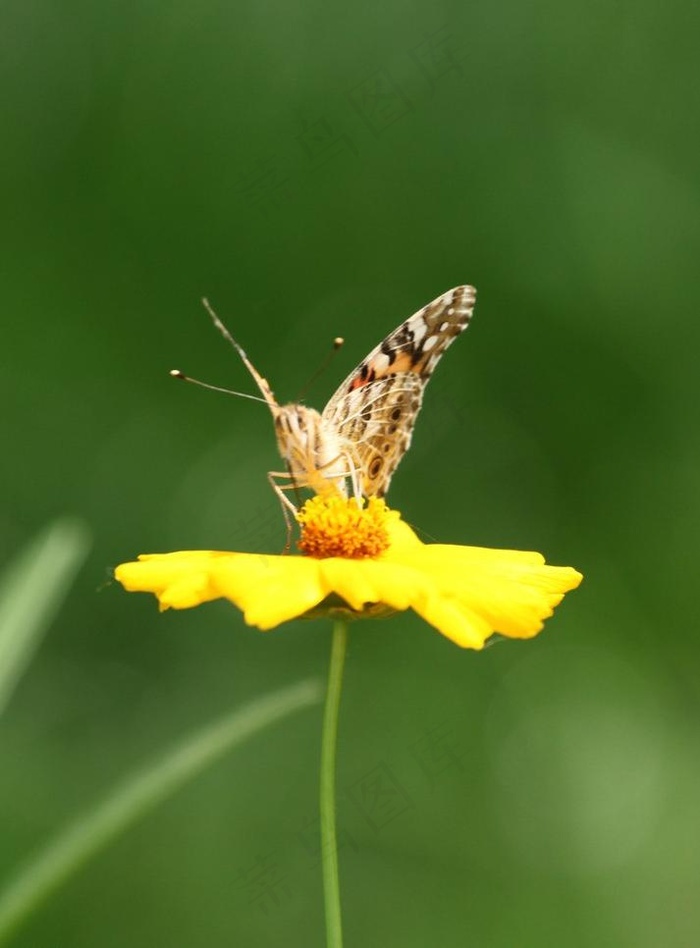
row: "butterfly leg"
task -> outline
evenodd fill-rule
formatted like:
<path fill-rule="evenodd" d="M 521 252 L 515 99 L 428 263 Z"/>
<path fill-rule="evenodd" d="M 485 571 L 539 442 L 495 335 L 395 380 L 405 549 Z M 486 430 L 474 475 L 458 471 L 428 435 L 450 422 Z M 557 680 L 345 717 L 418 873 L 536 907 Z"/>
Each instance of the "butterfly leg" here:
<path fill-rule="evenodd" d="M 292 475 L 288 472 L 268 472 L 267 477 L 270 485 L 278 498 L 280 502 L 286 529 L 286 539 L 282 554 L 288 554 L 291 548 L 292 530 L 293 529 L 291 515 L 296 517 L 297 509 L 284 492 L 295 489 L 297 485 L 293 479 L 291 483 L 281 485 L 276 482 L 275 478 L 292 478 Z"/>
<path fill-rule="evenodd" d="M 353 496 L 360 507 L 362 503 L 361 472 L 360 466 L 352 461 L 348 457 L 349 465 L 349 475 L 351 482 Z"/>
<path fill-rule="evenodd" d="M 342 462 L 342 471 L 333 471 L 332 476 L 328 475 L 326 479 L 329 484 L 335 482 L 336 487 L 342 496 L 347 497 L 346 478 L 350 479 L 353 496 L 359 505 L 361 505 L 362 494 L 361 487 L 361 466 L 355 462 L 348 451 L 343 450 L 330 461 L 325 463 L 318 468 L 319 473 Z"/>
<path fill-rule="evenodd" d="M 335 488 L 342 497 L 347 497 L 347 490 L 346 479 L 351 479 L 352 493 L 359 504 L 361 500 L 360 468 L 352 459 L 346 450 L 342 450 L 331 459 L 318 466 L 313 472 L 315 483 L 311 483 L 312 479 L 310 476 L 308 486 L 318 494 Z M 318 483 L 317 474 L 321 474 L 322 480 Z"/>

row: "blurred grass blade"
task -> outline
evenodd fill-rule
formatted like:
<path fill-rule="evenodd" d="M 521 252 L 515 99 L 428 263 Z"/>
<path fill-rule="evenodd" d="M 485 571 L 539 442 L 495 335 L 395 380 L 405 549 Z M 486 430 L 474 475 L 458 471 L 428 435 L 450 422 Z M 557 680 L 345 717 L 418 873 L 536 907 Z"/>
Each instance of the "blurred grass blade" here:
<path fill-rule="evenodd" d="M 80 520 L 62 519 L 56 521 L 26 547 L 13 562 L 8 565 L 0 579 L 0 715 L 3 712 L 24 672 L 61 605 L 79 568 L 84 560 L 90 545 L 89 530 Z"/>
<path fill-rule="evenodd" d="M 22 921 L 59 886 L 135 821 L 228 751 L 287 716 L 321 701 L 323 689 L 317 680 L 306 680 L 257 700 L 185 738 L 158 761 L 125 780 L 97 807 L 78 818 L 23 867 L 0 895 L 0 942 L 5 941 Z"/>

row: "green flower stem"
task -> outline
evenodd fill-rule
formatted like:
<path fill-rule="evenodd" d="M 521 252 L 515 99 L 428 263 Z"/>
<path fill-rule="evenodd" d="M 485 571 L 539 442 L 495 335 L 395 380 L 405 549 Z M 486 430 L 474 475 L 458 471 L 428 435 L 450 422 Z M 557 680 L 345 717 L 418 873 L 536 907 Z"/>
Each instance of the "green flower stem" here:
<path fill-rule="evenodd" d="M 339 620 L 334 623 L 331 654 L 323 725 L 320 774 L 320 830 L 327 941 L 327 948 L 342 948 L 342 935 L 337 846 L 335 786 L 337 734 L 343 670 L 347 646 L 348 627 L 346 622 Z"/>

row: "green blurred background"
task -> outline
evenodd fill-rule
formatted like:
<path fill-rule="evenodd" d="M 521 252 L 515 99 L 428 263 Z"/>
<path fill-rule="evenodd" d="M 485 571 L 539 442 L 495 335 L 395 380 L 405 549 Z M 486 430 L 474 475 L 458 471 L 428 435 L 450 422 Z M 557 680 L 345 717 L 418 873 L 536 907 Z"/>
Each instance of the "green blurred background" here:
<path fill-rule="evenodd" d="M 264 473 L 279 466 L 267 409 L 170 381 L 173 366 L 216 384 L 253 392 L 252 382 L 198 303 L 207 294 L 283 401 L 295 398 L 338 334 L 347 344 L 306 398 L 318 408 L 359 359 L 402 319 L 456 283 L 472 282 L 480 291 L 474 321 L 437 370 L 389 499 L 421 530 L 443 541 L 538 550 L 587 576 L 537 640 L 463 652 L 411 615 L 353 627 L 342 711 L 338 783 L 342 881 L 347 946 L 685 947 L 699 943 L 698 709 L 695 540 L 699 525 L 697 421 L 699 328 L 695 292 L 699 240 L 697 6 L 687 1 L 636 4 L 515 2 L 340 4 L 102 3 L 8 0 L 0 13 L 2 272 L 2 563 L 57 514 L 85 517 L 96 537 L 91 557 L 3 720 L 0 735 L 3 877 L 53 832 L 184 732 L 270 690 L 326 670 L 330 636 L 326 624 L 297 622 L 267 635 L 252 630 L 224 603 L 160 616 L 151 597 L 129 596 L 109 581 L 111 567 L 141 552 L 194 548 L 280 550 L 285 531 Z M 307 946 L 323 944 L 321 886 L 315 830 L 320 709 L 299 714 L 206 772 L 73 878 L 14 938 L 17 946 Z"/>

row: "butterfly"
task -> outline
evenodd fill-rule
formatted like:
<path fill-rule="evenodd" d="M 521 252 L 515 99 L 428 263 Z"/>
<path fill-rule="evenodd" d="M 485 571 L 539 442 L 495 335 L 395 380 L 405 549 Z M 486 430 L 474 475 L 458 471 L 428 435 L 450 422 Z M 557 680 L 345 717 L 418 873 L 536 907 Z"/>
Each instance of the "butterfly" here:
<path fill-rule="evenodd" d="M 258 387 L 272 414 L 278 448 L 287 470 L 283 472 L 268 472 L 268 479 L 287 510 L 297 511 L 284 492 L 289 489 L 308 488 L 320 495 L 337 489 L 345 497 L 349 480 L 354 497 L 382 497 L 387 491 L 392 477 L 400 461 L 410 446 L 414 424 L 422 402 L 425 387 L 442 355 L 454 340 L 469 324 L 475 304 L 476 291 L 473 286 L 464 285 L 451 289 L 426 305 L 391 332 L 346 378 L 321 413 L 301 403 L 279 405 L 268 382 L 255 368 L 242 348 L 231 335 L 205 299 L 205 304 L 216 326 L 236 349 Z M 186 379 L 177 369 L 172 375 Z"/>

